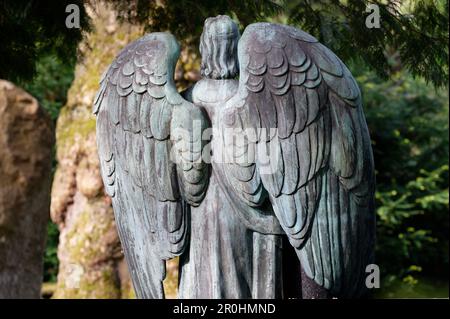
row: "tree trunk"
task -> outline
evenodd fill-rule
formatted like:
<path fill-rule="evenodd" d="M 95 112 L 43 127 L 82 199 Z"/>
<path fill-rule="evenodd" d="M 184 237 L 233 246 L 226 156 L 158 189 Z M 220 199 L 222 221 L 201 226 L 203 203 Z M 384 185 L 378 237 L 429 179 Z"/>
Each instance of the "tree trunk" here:
<path fill-rule="evenodd" d="M 58 166 L 55 176 L 52 191 L 51 218 L 58 225 L 60 232 L 60 240 L 58 250 L 58 257 L 60 263 L 56 291 L 53 298 L 126 298 L 133 295 L 132 289 L 117 233 L 110 199 L 105 194 L 100 174 L 95 135 L 95 117 L 91 111 L 94 97 L 98 87 L 98 82 L 102 73 L 111 62 L 121 48 L 142 34 L 142 28 L 125 23 L 120 23 L 116 20 L 114 11 L 99 1 L 95 6 L 87 8 L 93 23 L 93 30 L 86 37 L 79 47 L 84 56 L 76 68 L 75 79 L 69 91 L 67 104 L 62 110 L 58 119 L 56 132 Z"/>
<path fill-rule="evenodd" d="M 51 176 L 52 150 L 54 143 L 54 132 L 50 117 L 46 114 L 33 97 L 21 89 L 6 81 L 0 80 L 0 299 L 7 298 L 40 298 L 43 270 L 43 256 L 45 247 L 46 229 L 49 215 Z"/>

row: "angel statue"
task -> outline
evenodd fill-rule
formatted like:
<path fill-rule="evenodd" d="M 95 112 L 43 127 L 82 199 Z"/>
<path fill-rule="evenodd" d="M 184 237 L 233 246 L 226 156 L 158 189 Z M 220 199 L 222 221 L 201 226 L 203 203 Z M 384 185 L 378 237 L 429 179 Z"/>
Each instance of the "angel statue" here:
<path fill-rule="evenodd" d="M 119 234 L 136 293 L 139 298 L 164 298 L 163 281 L 166 275 L 166 260 L 179 256 L 179 298 L 299 298 L 362 297 L 367 295 L 366 266 L 373 263 L 375 232 L 374 197 L 374 166 L 368 129 L 363 112 L 360 91 L 349 70 L 336 55 L 310 35 L 294 27 L 270 23 L 257 23 L 247 26 L 241 37 L 237 24 L 226 15 L 206 19 L 200 43 L 202 79 L 180 94 L 174 82 L 174 70 L 180 51 L 177 41 L 171 33 L 150 33 L 128 45 L 121 51 L 103 75 L 94 104 L 94 112 L 97 116 L 97 140 L 101 171 L 106 193 L 111 197 Z"/>

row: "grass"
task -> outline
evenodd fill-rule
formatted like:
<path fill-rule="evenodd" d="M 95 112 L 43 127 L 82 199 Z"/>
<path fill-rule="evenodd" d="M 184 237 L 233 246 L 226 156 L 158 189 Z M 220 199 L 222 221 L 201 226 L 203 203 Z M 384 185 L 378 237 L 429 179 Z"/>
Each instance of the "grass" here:
<path fill-rule="evenodd" d="M 378 292 L 375 293 L 375 298 L 384 298 L 382 299 L 398 298 L 449 298 L 449 282 L 441 279 L 427 278 L 420 278 L 417 283 L 413 284 L 403 282 L 399 279 L 395 280 L 386 287 L 385 288 L 381 287 Z"/>

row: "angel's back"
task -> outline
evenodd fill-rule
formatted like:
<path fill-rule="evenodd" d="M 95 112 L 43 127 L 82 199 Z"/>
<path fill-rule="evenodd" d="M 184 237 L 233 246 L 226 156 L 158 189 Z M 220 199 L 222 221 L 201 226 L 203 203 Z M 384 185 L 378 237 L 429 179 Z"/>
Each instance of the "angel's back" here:
<path fill-rule="evenodd" d="M 217 80 L 205 78 L 202 79 L 186 91 L 185 98 L 196 105 L 205 109 L 213 125 L 217 119 L 217 111 L 221 110 L 229 99 L 236 94 L 239 83 L 237 79 L 225 79 Z"/>
<path fill-rule="evenodd" d="M 243 215 L 239 198 L 229 191 L 225 176 L 226 168 L 221 161 L 211 160 L 212 169 L 208 187 L 205 197 L 198 207 L 191 207 L 191 227 L 190 244 L 189 251 L 181 256 L 180 298 L 278 298 L 282 296 L 281 278 L 277 277 L 281 274 L 281 246 L 282 238 L 278 235 L 265 235 L 258 231 L 267 225 L 278 225 L 274 215 L 269 211 L 263 213 L 266 218 L 258 219 L 261 215 L 261 210 L 247 207 L 247 214 Z M 236 94 L 239 84 L 237 79 L 216 79 L 205 77 L 182 94 L 188 101 L 205 110 L 209 118 L 212 129 L 211 146 L 212 152 L 216 148 L 221 146 L 214 134 L 215 129 L 219 129 L 227 101 Z M 250 216 L 252 220 L 245 219 L 245 215 Z"/>
<path fill-rule="evenodd" d="M 363 112 L 359 88 L 344 63 L 312 36 L 292 27 L 267 23 L 248 25 L 240 41 L 237 25 L 228 17 L 220 16 L 206 20 L 200 47 L 203 79 L 181 97 L 172 79 L 180 48 L 174 37 L 167 33 L 148 34 L 124 48 L 102 77 L 101 86 L 94 103 L 94 112 L 97 116 L 97 139 L 101 172 L 107 194 L 111 196 L 119 233 L 138 298 L 164 298 L 165 260 L 181 255 L 180 298 L 272 298 L 282 296 L 281 257 L 285 273 L 300 273 L 300 265 L 285 260 L 289 247 L 281 254 L 281 238 L 287 238 L 302 268 L 301 279 L 292 277 L 285 281 L 284 291 L 289 282 L 300 283 L 302 298 L 337 296 L 360 296 L 366 293 L 365 266 L 373 262 L 375 214 L 374 209 L 374 170 L 369 133 Z M 239 64 L 237 57 L 237 42 L 239 41 Z M 210 127 L 212 135 L 205 134 Z"/>

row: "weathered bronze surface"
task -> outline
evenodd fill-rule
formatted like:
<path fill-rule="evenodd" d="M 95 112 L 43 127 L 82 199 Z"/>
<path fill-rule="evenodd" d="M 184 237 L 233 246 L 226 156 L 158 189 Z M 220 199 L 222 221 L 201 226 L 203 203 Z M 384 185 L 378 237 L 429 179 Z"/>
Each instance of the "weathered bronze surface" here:
<path fill-rule="evenodd" d="M 179 45 L 170 33 L 150 33 L 125 47 L 102 77 L 100 89 L 94 103 L 94 112 L 97 116 L 97 142 L 106 192 L 111 196 L 119 233 L 138 298 L 164 298 L 162 282 L 165 276 L 165 260 L 181 255 L 179 296 L 183 298 L 274 298 L 289 297 L 293 287 L 288 278 L 297 281 L 299 295 L 305 298 L 358 297 L 366 293 L 365 268 L 373 262 L 375 223 L 373 202 L 375 186 L 373 160 L 368 130 L 363 113 L 359 88 L 344 63 L 312 36 L 296 28 L 272 23 L 257 23 L 247 26 L 241 38 L 236 24 L 227 15 L 206 19 L 200 45 L 202 79 L 182 94 L 178 93 L 173 80 L 174 68 L 179 55 Z"/>

